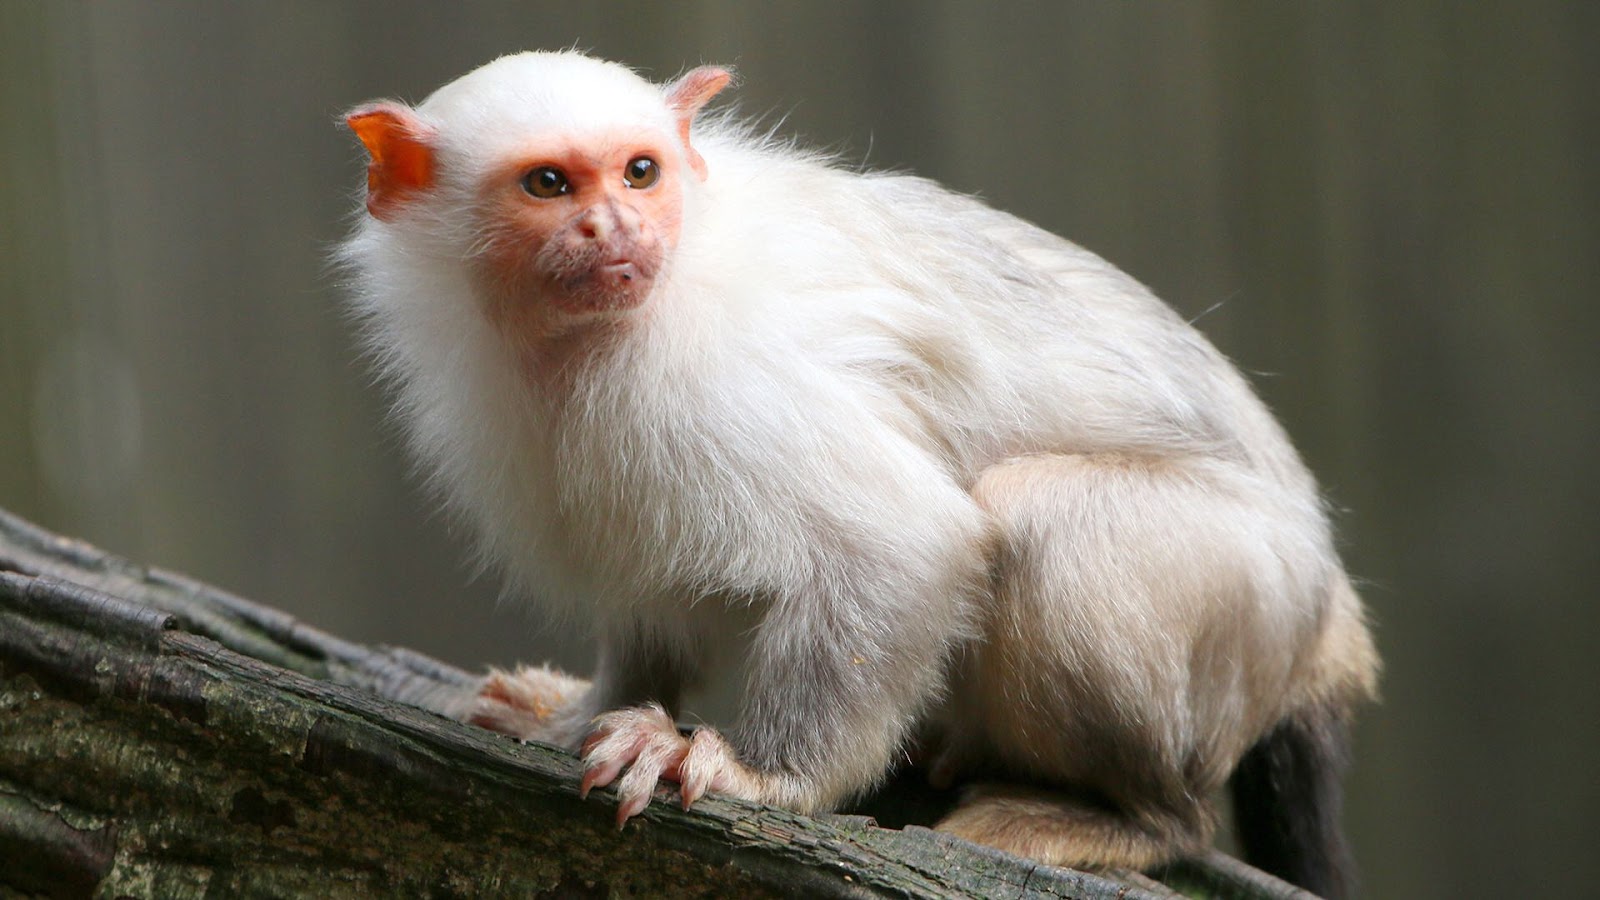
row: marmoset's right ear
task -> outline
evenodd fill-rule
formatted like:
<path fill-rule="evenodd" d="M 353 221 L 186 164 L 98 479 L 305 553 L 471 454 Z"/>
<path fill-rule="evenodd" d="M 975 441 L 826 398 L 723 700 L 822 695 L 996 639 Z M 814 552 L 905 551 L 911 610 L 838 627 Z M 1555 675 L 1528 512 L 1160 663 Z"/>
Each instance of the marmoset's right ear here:
<path fill-rule="evenodd" d="M 431 143 L 435 131 L 421 121 L 413 110 L 403 104 L 390 101 L 380 101 L 355 108 L 345 115 L 344 121 L 355 133 L 369 153 L 367 210 L 376 218 L 386 220 L 392 218 L 409 195 L 425 190 L 432 185 L 434 177 L 434 157 Z"/>

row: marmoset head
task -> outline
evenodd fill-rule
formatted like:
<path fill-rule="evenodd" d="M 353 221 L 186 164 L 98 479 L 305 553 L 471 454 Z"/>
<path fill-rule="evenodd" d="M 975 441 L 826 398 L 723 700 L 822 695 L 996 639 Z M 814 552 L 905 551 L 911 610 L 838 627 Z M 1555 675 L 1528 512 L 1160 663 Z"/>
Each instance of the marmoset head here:
<path fill-rule="evenodd" d="M 410 221 L 455 223 L 450 231 L 466 241 L 466 257 L 489 302 L 513 312 L 512 319 L 557 330 L 567 321 L 634 309 L 644 303 L 676 246 L 682 222 L 686 181 L 706 178 L 706 165 L 689 140 L 694 115 L 732 79 L 727 69 L 701 66 L 666 87 L 654 85 L 622 66 L 577 55 L 532 52 L 500 58 L 439 89 L 415 108 L 393 101 L 373 102 L 350 111 L 344 119 L 369 151 L 367 210 L 373 217 L 400 229 Z"/>

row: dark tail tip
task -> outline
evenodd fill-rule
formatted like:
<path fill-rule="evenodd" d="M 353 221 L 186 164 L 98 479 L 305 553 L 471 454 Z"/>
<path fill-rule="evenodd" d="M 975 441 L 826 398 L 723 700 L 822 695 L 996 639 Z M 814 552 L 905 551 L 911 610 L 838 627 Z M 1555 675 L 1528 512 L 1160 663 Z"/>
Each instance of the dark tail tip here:
<path fill-rule="evenodd" d="M 1341 780 L 1348 761 L 1348 730 L 1344 717 L 1325 709 L 1300 712 L 1285 719 L 1248 751 L 1236 769 L 1230 782 L 1239 840 L 1248 863 L 1330 900 L 1344 900 L 1355 895 L 1354 865 L 1340 827 L 1342 804 Z"/>

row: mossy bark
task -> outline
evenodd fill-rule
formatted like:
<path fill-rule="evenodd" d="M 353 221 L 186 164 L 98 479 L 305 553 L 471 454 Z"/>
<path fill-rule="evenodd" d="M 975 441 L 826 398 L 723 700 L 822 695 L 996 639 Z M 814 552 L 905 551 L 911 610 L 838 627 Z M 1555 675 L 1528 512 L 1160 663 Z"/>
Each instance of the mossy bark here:
<path fill-rule="evenodd" d="M 351 645 L 285 616 L 171 574 L 140 567 L 0 515 L 0 895 L 135 897 L 242 896 L 849 897 L 996 897 L 1121 898 L 1173 896 L 1170 888 L 1141 874 L 1095 875 L 1042 866 L 916 828 L 882 829 L 861 816 L 803 817 L 785 811 L 712 796 L 688 812 L 660 800 L 620 832 L 611 825 L 609 793 L 578 800 L 576 759 L 556 749 L 518 743 L 414 706 L 463 690 L 472 676 L 409 651 Z M 1220 857 L 1160 872 L 1172 886 L 1197 896 L 1291 897 L 1292 889 Z"/>

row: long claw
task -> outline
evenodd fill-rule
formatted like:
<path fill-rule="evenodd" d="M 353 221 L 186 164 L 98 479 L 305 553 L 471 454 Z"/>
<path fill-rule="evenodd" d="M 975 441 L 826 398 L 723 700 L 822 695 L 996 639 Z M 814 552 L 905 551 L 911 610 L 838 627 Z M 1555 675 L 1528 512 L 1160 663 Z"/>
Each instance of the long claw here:
<path fill-rule="evenodd" d="M 683 782 L 681 788 L 681 806 L 683 810 L 688 811 L 694 803 L 703 797 L 706 791 L 706 778 L 696 775 L 690 779 Z"/>
<path fill-rule="evenodd" d="M 704 730 L 697 730 L 691 740 L 689 749 L 678 768 L 678 780 L 680 784 L 680 796 L 682 807 L 686 811 L 707 792 L 716 770 L 716 761 L 711 758 L 713 740 L 711 732 Z"/>
<path fill-rule="evenodd" d="M 580 783 L 580 798 L 585 799 L 592 788 L 609 786 L 628 764 L 635 759 L 648 742 L 648 737 L 602 727 L 585 740 L 581 751 L 586 767 Z"/>
<path fill-rule="evenodd" d="M 621 760 L 610 760 L 591 766 L 585 770 L 580 785 L 580 799 L 586 799 L 590 791 L 596 787 L 605 787 L 612 783 L 621 771 L 624 765 Z"/>
<path fill-rule="evenodd" d="M 710 791 L 732 792 L 743 796 L 736 787 L 743 769 L 727 743 L 714 729 L 700 728 L 694 732 L 689 750 L 679 767 L 682 802 L 686 810 Z"/>
<path fill-rule="evenodd" d="M 648 792 L 641 795 L 632 795 L 626 796 L 620 800 L 616 816 L 616 824 L 619 831 L 624 827 L 628 819 L 641 813 L 648 805 L 650 797 Z"/>

